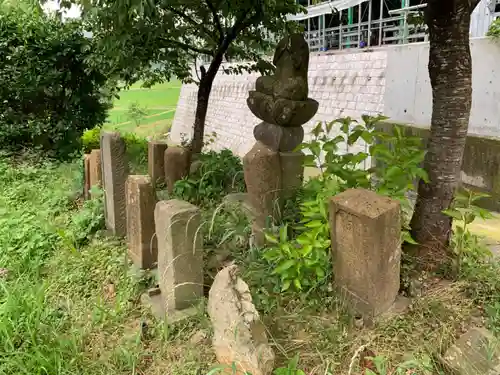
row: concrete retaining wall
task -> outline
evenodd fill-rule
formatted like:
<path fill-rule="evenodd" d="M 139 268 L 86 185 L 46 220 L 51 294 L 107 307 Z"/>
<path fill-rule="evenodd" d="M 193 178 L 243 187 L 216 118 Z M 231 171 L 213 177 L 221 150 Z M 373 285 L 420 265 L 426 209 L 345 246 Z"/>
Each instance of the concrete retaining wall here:
<path fill-rule="evenodd" d="M 462 167 L 461 177 L 463 186 L 489 194 L 490 198 L 481 199 L 480 205 L 486 208 L 496 211 L 500 211 L 500 138 L 484 137 L 469 135 L 467 138 L 466 145 Z M 383 122 L 378 124 L 378 129 L 383 131 L 390 132 L 395 125 L 403 127 L 409 135 L 422 138 L 425 143 L 429 135 L 429 129 L 421 126 L 409 125 L 403 123 Z"/>
<path fill-rule="evenodd" d="M 319 121 L 330 121 L 336 118 L 348 116 L 359 119 L 362 114 L 383 114 L 390 117 L 393 122 L 412 124 L 430 124 L 432 109 L 432 97 L 427 67 L 429 48 L 427 42 L 408 45 L 391 47 L 365 52 L 325 54 L 311 54 L 309 74 L 310 96 L 320 103 L 318 113 L 305 127 L 307 132 Z M 464 180 L 479 188 L 498 189 L 500 176 L 498 156 L 500 137 L 500 64 L 500 43 L 487 38 L 471 39 L 471 50 L 473 61 L 473 105 L 471 113 L 467 156 L 464 162 Z M 218 135 L 214 149 L 229 148 L 242 157 L 254 144 L 253 129 L 259 122 L 246 106 L 247 94 L 254 86 L 258 74 L 227 75 L 220 72 L 216 79 L 210 100 L 205 133 L 215 131 Z M 171 137 L 174 142 L 179 142 L 182 134 L 190 135 L 194 120 L 197 87 L 193 85 L 183 85 L 172 128 Z M 354 147 L 361 150 L 366 147 L 361 143 Z M 482 177 L 477 177 L 480 169 Z"/>

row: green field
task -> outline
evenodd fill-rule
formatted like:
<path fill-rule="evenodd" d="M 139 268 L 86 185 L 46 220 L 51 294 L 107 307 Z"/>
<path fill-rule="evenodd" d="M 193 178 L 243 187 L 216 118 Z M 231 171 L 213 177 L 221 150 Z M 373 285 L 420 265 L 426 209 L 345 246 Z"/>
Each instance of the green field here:
<path fill-rule="evenodd" d="M 137 134 L 145 136 L 157 134 L 163 134 L 169 131 L 175 114 L 175 110 L 180 92 L 181 82 L 176 79 L 166 83 L 156 85 L 151 88 L 142 88 L 140 84 L 135 84 L 127 90 L 120 92 L 120 98 L 115 100 L 114 105 L 109 114 L 105 127 L 109 129 L 114 129 L 123 132 L 136 132 Z M 131 113 L 131 107 L 139 108 L 141 113 L 134 117 Z"/>

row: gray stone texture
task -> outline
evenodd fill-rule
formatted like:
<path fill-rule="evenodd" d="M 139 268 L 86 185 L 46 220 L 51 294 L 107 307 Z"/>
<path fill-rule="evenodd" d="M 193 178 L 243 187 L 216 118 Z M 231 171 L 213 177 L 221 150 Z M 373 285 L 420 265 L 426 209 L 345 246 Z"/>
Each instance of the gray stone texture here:
<path fill-rule="evenodd" d="M 167 186 L 168 192 L 172 193 L 175 183 L 183 178 L 188 175 L 189 170 L 190 156 L 190 151 L 182 147 L 168 147 L 164 154 L 165 180 Z"/>
<path fill-rule="evenodd" d="M 282 186 L 281 195 L 282 200 L 284 201 L 293 197 L 299 188 L 303 185 L 304 175 L 304 159 L 305 155 L 300 151 L 295 152 L 279 152 L 280 159 L 281 175 L 281 182 Z"/>
<path fill-rule="evenodd" d="M 150 176 L 134 175 L 130 175 L 127 180 L 126 190 L 127 214 L 127 231 L 128 253 L 134 264 L 141 269 L 151 269 L 156 267 L 158 255 L 157 244 L 157 239 L 155 233 L 154 213 L 156 202 L 155 194 Z"/>
<path fill-rule="evenodd" d="M 369 53 L 335 54 L 310 54 L 308 81 L 309 96 L 320 103 L 318 111 L 311 121 L 304 125 L 305 132 L 309 133 L 312 127 L 319 121 L 331 121 L 337 118 L 349 116 L 360 121 L 363 114 L 375 115 L 379 113 L 385 113 L 383 100 L 386 81 L 384 77 L 388 51 L 381 49 Z M 238 155 L 242 157 L 252 148 L 255 141 L 250 135 L 258 121 L 247 106 L 248 92 L 255 89 L 255 74 L 246 74 L 239 75 L 217 75 L 210 97 L 210 102 L 205 133 L 217 132 L 216 142 L 208 147 L 216 149 L 228 148 Z M 190 134 L 195 114 L 197 85 L 192 84 L 184 84 L 179 99 L 171 132 L 172 141 L 180 143 L 182 134 Z M 365 151 L 365 145 L 362 141 L 348 147 L 350 152 Z M 337 126 L 332 132 L 332 138 L 339 134 Z M 344 143 L 341 147 L 348 148 Z"/>
<path fill-rule="evenodd" d="M 166 142 L 153 140 L 148 142 L 148 173 L 151 178 L 151 180 L 154 187 L 158 184 L 165 184 L 165 152 L 168 146 Z"/>
<path fill-rule="evenodd" d="M 492 333 L 483 328 L 472 328 L 460 337 L 458 341 L 447 350 L 444 356 L 445 363 L 455 371 L 458 375 L 496 375 L 500 374 L 500 341 L 494 337 Z"/>
<path fill-rule="evenodd" d="M 309 48 L 307 43 L 302 34 L 290 34 L 281 39 L 276 48 L 273 60 L 276 69 L 273 75 L 259 77 L 256 82 L 254 91 L 250 91 L 247 101 L 247 105 L 254 115 L 265 122 L 286 127 L 295 127 L 300 126 L 307 122 L 316 114 L 319 104 L 316 100 L 308 98 L 308 82 Z"/>
<path fill-rule="evenodd" d="M 400 206 L 398 201 L 377 194 L 371 191 L 363 189 L 350 189 L 330 199 L 330 219 L 334 273 L 336 286 L 344 293 L 350 306 L 356 313 L 368 318 L 375 317 L 389 310 L 395 301 L 400 286 L 400 266 L 401 250 L 400 233 L 401 229 L 400 218 Z"/>
<path fill-rule="evenodd" d="M 199 208 L 187 202 L 174 199 L 172 200 L 158 202 L 154 211 L 156 231 L 158 242 L 158 271 L 162 300 L 167 316 L 169 311 L 182 310 L 193 306 L 203 295 L 203 234 L 201 228 L 201 216 Z"/>
<path fill-rule="evenodd" d="M 106 227 L 113 235 L 120 236 L 126 236 L 126 231 L 127 227 L 126 220 L 126 206 L 125 187 L 129 169 L 127 159 L 125 143 L 118 132 L 101 132 L 101 155 L 104 195 L 105 199 L 105 215 Z"/>
<path fill-rule="evenodd" d="M 254 135 L 255 139 L 261 142 L 270 148 L 275 151 L 287 152 L 294 151 L 296 147 L 300 145 L 304 138 L 304 131 L 302 127 L 291 127 L 289 128 L 271 124 L 264 122 L 262 122 L 254 128 Z"/>
<path fill-rule="evenodd" d="M 214 330 L 213 339 L 214 349 L 218 362 L 231 368 L 235 364 L 238 374 L 248 373 L 254 375 L 269 375 L 273 372 L 275 355 L 268 342 L 266 330 L 252 301 L 252 297 L 248 286 L 238 275 L 238 268 L 233 265 L 221 270 L 216 276 L 210 290 L 207 309 Z"/>
<path fill-rule="evenodd" d="M 264 244 L 264 236 L 262 230 L 270 220 L 278 214 L 280 206 L 281 175 L 280 156 L 278 152 L 274 151 L 260 142 L 256 142 L 253 148 L 247 153 L 243 159 L 244 175 L 248 193 L 247 202 L 254 213 L 252 228 L 256 243 L 259 247 Z"/>

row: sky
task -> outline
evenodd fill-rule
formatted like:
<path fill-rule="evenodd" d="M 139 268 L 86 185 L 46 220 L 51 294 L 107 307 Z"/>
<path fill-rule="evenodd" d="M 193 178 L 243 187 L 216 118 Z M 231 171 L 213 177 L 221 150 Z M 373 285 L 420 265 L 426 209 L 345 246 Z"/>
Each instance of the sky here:
<path fill-rule="evenodd" d="M 63 11 L 63 18 L 76 18 L 80 17 L 80 11 L 78 7 L 74 5 L 68 10 Z M 43 6 L 43 8 L 49 11 L 54 11 L 59 9 L 59 1 L 57 0 L 48 0 Z"/>

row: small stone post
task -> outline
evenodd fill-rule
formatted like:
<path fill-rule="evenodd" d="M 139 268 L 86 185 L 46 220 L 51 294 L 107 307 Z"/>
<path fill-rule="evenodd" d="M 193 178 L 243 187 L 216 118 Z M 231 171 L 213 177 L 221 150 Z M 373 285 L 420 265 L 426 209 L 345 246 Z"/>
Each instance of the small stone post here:
<path fill-rule="evenodd" d="M 151 269 L 157 266 L 157 239 L 155 235 L 154 212 L 156 201 L 154 190 L 149 176 L 135 175 L 129 175 L 127 181 L 126 189 L 127 205 L 127 232 L 128 252 L 130 257 L 135 265 L 142 269 Z"/>
<path fill-rule="evenodd" d="M 243 160 L 249 202 L 254 212 L 253 231 L 256 246 L 265 245 L 262 230 L 264 224 L 263 217 L 275 218 L 285 200 L 291 198 L 302 184 L 304 167 L 303 166 L 304 156 L 302 152 L 294 150 L 303 142 L 304 132 L 302 125 L 308 122 L 317 112 L 319 103 L 308 97 L 308 81 L 309 47 L 302 34 L 291 34 L 282 39 L 277 45 L 273 61 L 276 68 L 274 75 L 258 77 L 254 90 L 250 91 L 247 100 L 247 105 L 254 115 L 263 121 L 254 128 L 254 136 L 257 142 Z M 271 209 L 268 200 L 268 196 L 274 199 L 277 210 Z"/>
<path fill-rule="evenodd" d="M 126 220 L 126 204 L 125 187 L 128 174 L 128 164 L 125 143 L 118 132 L 103 132 L 101 135 L 101 164 L 103 179 L 103 183 L 105 202 L 105 213 L 106 227 L 113 235 L 120 236 L 125 236 L 127 227 Z"/>
<path fill-rule="evenodd" d="M 91 151 L 90 158 L 90 186 L 91 188 L 95 186 L 97 187 L 101 187 L 102 181 L 101 158 L 101 151 L 98 149 L 96 149 Z"/>
<path fill-rule="evenodd" d="M 161 308 L 157 310 L 163 316 L 167 315 L 169 321 L 176 321 L 184 310 L 191 308 L 203 297 L 203 251 L 202 247 L 203 235 L 201 228 L 201 216 L 199 208 L 187 202 L 175 199 L 157 202 L 155 210 L 155 223 L 158 242 L 158 267 Z"/>
<path fill-rule="evenodd" d="M 91 189 L 90 180 L 90 155 L 85 153 L 84 158 L 84 187 L 83 191 L 84 199 L 87 200 L 90 198 L 90 187 Z"/>
<path fill-rule="evenodd" d="M 157 184 L 165 184 L 165 166 L 164 162 L 165 158 L 165 152 L 168 146 L 166 142 L 151 140 L 153 141 L 148 142 L 148 173 L 151 178 L 151 182 L 155 188 Z"/>
<path fill-rule="evenodd" d="M 173 191 L 175 183 L 183 178 L 188 174 L 189 170 L 190 156 L 190 152 L 186 148 L 180 147 L 168 147 L 164 154 L 165 180 L 169 194 Z"/>
<path fill-rule="evenodd" d="M 400 206 L 398 201 L 364 189 L 350 189 L 330 199 L 330 222 L 335 283 L 347 297 L 349 303 L 354 311 L 363 317 L 372 318 L 385 312 L 393 305 L 398 294 L 400 279 L 401 239 Z"/>
<path fill-rule="evenodd" d="M 248 191 L 247 202 L 251 208 L 251 214 L 253 221 L 252 226 L 252 230 L 256 244 L 260 245 L 264 244 L 265 240 L 263 230 L 266 226 L 267 222 L 277 216 L 279 212 L 280 198 L 281 180 L 280 167 L 280 159 L 279 154 L 260 142 L 256 142 L 253 148 L 244 156 L 243 162 L 245 181 Z"/>

